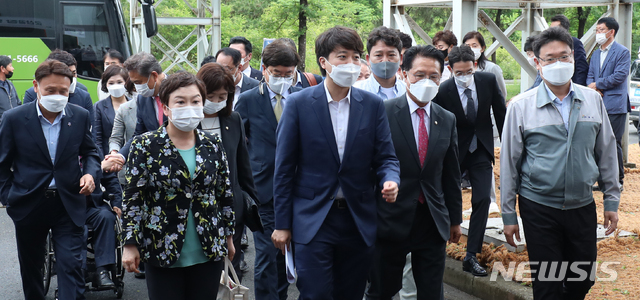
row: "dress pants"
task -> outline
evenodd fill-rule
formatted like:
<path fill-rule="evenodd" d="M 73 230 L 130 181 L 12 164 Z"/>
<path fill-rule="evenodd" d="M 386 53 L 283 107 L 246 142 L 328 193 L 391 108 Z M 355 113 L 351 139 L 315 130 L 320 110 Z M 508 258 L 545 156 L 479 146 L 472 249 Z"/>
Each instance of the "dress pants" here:
<path fill-rule="evenodd" d="M 479 143 L 479 147 L 472 153 L 467 153 L 460 167 L 461 172 L 467 171 L 472 188 L 472 213 L 470 217 L 469 230 L 467 248 L 467 252 L 481 253 L 488 216 L 488 211 L 491 201 L 490 196 L 493 171 L 492 163 L 493 153 L 490 155 Z"/>
<path fill-rule="evenodd" d="M 334 206 L 329 211 L 323 223 L 315 236 L 308 244 L 295 243 L 294 250 L 294 259 L 298 277 L 297 286 L 300 293 L 300 300 L 362 300 L 365 291 L 365 287 L 371 266 L 373 255 L 373 246 L 367 246 L 358 229 L 348 208 L 338 208 Z"/>
<path fill-rule="evenodd" d="M 538 262 L 538 265 L 530 265 L 531 270 L 535 271 L 533 285 L 534 300 L 583 300 L 594 283 L 590 277 L 597 255 L 596 235 L 597 225 L 597 219 L 595 202 L 580 208 L 568 210 L 561 210 L 542 205 L 520 196 L 519 204 L 530 262 Z M 589 275 L 585 280 L 575 281 L 579 276 L 571 270 L 570 264 L 566 269 L 567 277 L 553 280 L 549 277 L 557 277 L 561 268 L 560 263 L 565 262 L 589 262 L 589 265 L 582 264 L 578 267 Z M 549 267 L 552 262 L 557 262 L 556 274 L 547 274 L 554 267 Z M 542 262 L 546 264 L 548 270 L 540 271 Z M 574 278 L 574 280 L 567 280 L 567 278 Z M 539 279 L 544 276 L 543 280 Z"/>
<path fill-rule="evenodd" d="M 259 213 L 263 223 L 264 233 L 258 232 L 253 232 L 254 238 L 255 250 L 254 283 L 256 300 L 286 300 L 289 284 L 286 278 L 286 273 L 278 270 L 286 268 L 284 264 L 280 266 L 278 256 L 284 257 L 279 249 L 275 248 L 271 239 L 275 226 L 275 217 L 273 200 L 267 203 L 261 204 L 259 208 Z M 285 263 L 283 258 L 280 262 Z"/>
<path fill-rule="evenodd" d="M 93 229 L 93 246 L 95 257 L 96 267 L 100 267 L 116 263 L 115 253 L 116 243 L 116 235 L 115 228 L 116 214 L 107 207 L 88 207 L 86 224 Z M 86 258 L 86 252 L 83 251 L 83 258 Z"/>
<path fill-rule="evenodd" d="M 216 299 L 222 270 L 224 266 L 224 259 L 217 261 L 211 261 L 187 267 L 172 268 L 168 268 L 146 265 L 146 281 L 150 300 L 205 300 Z"/>
<path fill-rule="evenodd" d="M 415 217 L 409 238 L 403 241 L 398 241 L 378 239 L 375 246 L 373 268 L 370 278 L 371 284 L 367 293 L 367 299 L 374 300 L 390 300 L 403 286 L 403 272 L 407 255 L 411 253 L 412 276 L 417 288 L 417 299 L 444 299 L 443 288 L 443 278 L 445 266 L 446 242 L 441 236 L 426 204 L 418 203 Z"/>
<path fill-rule="evenodd" d="M 625 131 L 625 127 L 629 125 L 625 122 L 627 114 L 609 114 L 609 119 L 615 136 L 617 149 L 618 166 L 619 172 L 619 181 L 622 185 L 624 177 L 624 170 L 622 146 L 622 139 Z"/>
<path fill-rule="evenodd" d="M 52 230 L 56 264 L 59 298 L 64 300 L 75 299 L 84 299 L 85 284 L 82 271 L 82 251 L 87 246 L 84 237 L 84 227 L 76 226 L 65 209 L 60 197 L 52 197 L 50 198 L 43 198 L 30 214 L 20 221 L 15 222 L 17 247 L 24 294 L 26 300 L 45 300 L 45 294 L 41 270 L 44 264 L 46 237 L 50 229 Z"/>

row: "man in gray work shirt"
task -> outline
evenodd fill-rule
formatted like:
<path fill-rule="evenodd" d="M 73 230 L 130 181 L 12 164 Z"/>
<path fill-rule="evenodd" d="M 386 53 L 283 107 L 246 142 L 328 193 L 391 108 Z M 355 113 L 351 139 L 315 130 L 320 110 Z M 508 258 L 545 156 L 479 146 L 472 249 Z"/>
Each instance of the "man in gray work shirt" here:
<path fill-rule="evenodd" d="M 597 257 L 596 235 L 597 221 L 596 207 L 591 188 L 601 173 L 604 186 L 604 225 L 607 229 L 606 234 L 610 234 L 617 228 L 620 191 L 618 181 L 616 142 L 602 98 L 596 91 L 570 82 L 574 69 L 573 46 L 572 38 L 566 30 L 558 28 L 550 28 L 541 33 L 535 40 L 533 48 L 536 58 L 536 65 L 543 79 L 543 84 L 516 97 L 508 107 L 502 135 L 501 164 L 501 192 L 504 232 L 508 243 L 515 247 L 513 236 L 520 240 L 519 228 L 515 208 L 517 194 L 531 265 L 534 299 L 583 299 L 595 281 L 591 278 L 582 274 L 591 274 Z"/>

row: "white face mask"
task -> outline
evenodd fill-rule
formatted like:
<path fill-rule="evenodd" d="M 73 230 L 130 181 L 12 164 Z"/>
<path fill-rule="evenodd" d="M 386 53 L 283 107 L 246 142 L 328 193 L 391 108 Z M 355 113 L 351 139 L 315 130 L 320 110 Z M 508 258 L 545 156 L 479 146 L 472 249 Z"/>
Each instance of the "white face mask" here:
<path fill-rule="evenodd" d="M 482 49 L 480 48 L 471 48 L 472 52 L 473 50 L 474 55 L 474 59 L 477 61 L 480 57 L 482 53 Z"/>
<path fill-rule="evenodd" d="M 268 79 L 268 84 L 270 89 L 275 93 L 279 95 L 282 95 L 285 91 L 289 89 L 293 82 L 293 76 L 287 77 L 276 77 L 273 75 L 267 70 L 269 74 Z"/>
<path fill-rule="evenodd" d="M 360 73 L 361 67 L 353 63 L 342 64 L 335 66 L 328 62 L 329 61 L 325 57 L 326 63 L 333 67 L 331 73 L 326 73 L 338 86 L 343 87 L 351 87 L 357 80 Z"/>
<path fill-rule="evenodd" d="M 116 84 L 114 85 L 108 86 L 107 88 L 110 95 L 115 98 L 119 98 L 123 96 L 126 92 L 126 89 L 124 85 L 122 84 Z"/>
<path fill-rule="evenodd" d="M 434 81 L 425 78 L 414 83 L 410 85 L 410 92 L 419 102 L 424 103 L 428 103 L 435 97 L 438 92 L 438 85 Z"/>
<path fill-rule="evenodd" d="M 608 32 L 604 32 L 606 33 L 597 33 L 596 36 L 596 43 L 600 45 L 602 45 L 606 43 L 608 39 L 606 36 Z"/>
<path fill-rule="evenodd" d="M 536 63 L 534 59 L 536 58 L 534 57 L 528 57 L 527 59 L 530 65 L 534 67 L 535 69 L 536 67 Z"/>
<path fill-rule="evenodd" d="M 543 66 L 541 76 L 550 84 L 556 86 L 561 86 L 565 84 L 570 81 L 574 73 L 574 65 L 573 63 L 557 61 L 557 62 L 549 65 Z"/>
<path fill-rule="evenodd" d="M 221 102 L 214 102 L 207 99 L 205 102 L 203 110 L 205 114 L 209 114 L 209 115 L 217 113 L 226 107 L 227 104 L 225 100 Z"/>
<path fill-rule="evenodd" d="M 78 78 L 74 77 L 71 84 L 69 88 L 69 93 L 74 93 L 77 86 L 77 79 Z"/>
<path fill-rule="evenodd" d="M 149 76 L 148 81 L 147 83 L 141 84 L 134 84 L 135 87 L 138 94 L 144 97 L 149 97 L 153 96 L 156 83 L 154 80 L 154 88 L 152 89 L 149 88 L 148 83 L 150 82 L 151 76 Z"/>
<path fill-rule="evenodd" d="M 454 76 L 454 77 L 457 84 L 465 88 L 469 87 L 472 84 L 474 79 L 473 74 L 468 74 L 470 75 Z"/>
<path fill-rule="evenodd" d="M 177 107 L 172 109 L 167 107 L 168 110 L 171 111 L 172 115 L 169 119 L 174 126 L 179 130 L 185 132 L 194 131 L 200 123 L 204 118 L 203 106 L 186 106 L 184 107 Z"/>
<path fill-rule="evenodd" d="M 68 102 L 68 97 L 63 95 L 56 94 L 54 95 L 50 95 L 42 96 L 41 95 L 39 100 L 41 105 L 48 111 L 54 113 L 58 113 L 62 111 L 66 106 Z"/>

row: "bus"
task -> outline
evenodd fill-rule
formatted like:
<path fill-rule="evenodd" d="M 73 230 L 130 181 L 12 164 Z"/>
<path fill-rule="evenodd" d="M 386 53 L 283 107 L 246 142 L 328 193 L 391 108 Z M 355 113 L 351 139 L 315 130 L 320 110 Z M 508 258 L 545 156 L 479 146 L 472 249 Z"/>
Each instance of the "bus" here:
<path fill-rule="evenodd" d="M 52 50 L 61 49 L 71 53 L 77 61 L 78 81 L 86 86 L 94 103 L 98 101 L 97 85 L 104 71 L 103 57 L 108 50 L 113 49 L 120 51 L 126 59 L 132 54 L 120 0 L 0 0 L 0 55 L 6 55 L 12 58 L 15 70 L 12 79 L 20 98 L 24 100 L 24 92 L 33 85 L 34 73 L 40 63 L 44 61 Z"/>

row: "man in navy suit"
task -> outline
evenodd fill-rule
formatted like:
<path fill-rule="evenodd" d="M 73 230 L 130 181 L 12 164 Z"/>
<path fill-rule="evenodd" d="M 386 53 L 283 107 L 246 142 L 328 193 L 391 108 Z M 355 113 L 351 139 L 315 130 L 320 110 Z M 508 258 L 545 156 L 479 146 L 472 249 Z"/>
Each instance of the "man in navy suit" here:
<path fill-rule="evenodd" d="M 95 112 L 93 103 L 89 93 L 87 91 L 86 86 L 84 89 L 80 88 L 80 83 L 77 83 L 77 61 L 69 52 L 57 49 L 49 53 L 51 54 L 46 58 L 56 60 L 66 64 L 74 76 L 74 80 L 69 89 L 69 103 L 75 104 L 87 110 L 90 114 L 91 120 L 94 120 Z M 24 104 L 35 101 L 38 98 L 32 86 L 25 93 Z M 77 89 L 74 83 L 78 85 Z"/>
<path fill-rule="evenodd" d="M 261 71 L 251 67 L 250 62 L 252 58 L 252 52 L 253 48 L 252 44 L 249 40 L 241 36 L 237 36 L 230 39 L 228 47 L 235 49 L 241 52 L 241 61 L 240 66 L 242 73 L 249 77 L 258 81 L 263 81 L 263 75 Z"/>
<path fill-rule="evenodd" d="M 33 84 L 38 100 L 4 113 L 0 126 L 0 197 L 15 225 L 17 246 L 25 299 L 46 299 L 41 273 L 44 260 L 46 236 L 51 229 L 53 236 L 60 299 L 84 299 L 84 283 L 81 254 L 85 243 L 83 227 L 85 223 L 87 198 L 95 188 L 95 181 L 100 171 L 98 152 L 90 131 L 91 121 L 89 114 L 86 110 L 75 105 L 67 105 L 70 85 L 74 78 L 67 65 L 55 60 L 46 60 L 37 68 Z"/>
<path fill-rule="evenodd" d="M 276 146 L 276 129 L 284 108 L 288 103 L 293 94 L 301 89 L 292 86 L 295 69 L 299 61 L 297 53 L 281 41 L 277 40 L 265 47 L 262 58 L 265 83 L 262 83 L 257 87 L 242 94 L 235 109 L 242 117 L 248 142 L 249 155 L 260 206 L 259 210 L 265 233 L 253 232 L 256 252 L 254 272 L 255 288 L 255 296 L 257 300 L 268 300 L 287 299 L 287 290 L 289 286 L 284 270 L 283 257 L 278 261 L 279 250 L 274 247 L 271 241 L 271 235 L 274 229 L 273 180 L 275 166 Z"/>
<path fill-rule="evenodd" d="M 362 40 L 353 29 L 337 26 L 322 33 L 316 40 L 316 56 L 323 75 L 328 74 L 323 84 L 308 88 L 291 96 L 286 105 L 278 127 L 274 183 L 275 230 L 272 236 L 273 244 L 282 251 L 293 241 L 300 299 L 362 299 L 368 274 L 372 261 L 373 247 L 376 237 L 376 190 L 380 191 L 387 202 L 394 202 L 398 193 L 399 175 L 399 163 L 394 150 L 384 104 L 378 96 L 352 87 L 360 72 L 360 57 L 364 50 Z"/>
<path fill-rule="evenodd" d="M 625 47 L 615 41 L 615 37 L 618 33 L 619 25 L 615 19 L 609 17 L 598 20 L 596 27 L 596 42 L 601 46 L 592 54 L 587 79 L 587 86 L 601 93 L 616 139 L 618 160 L 619 176 L 619 182 L 622 187 L 624 176 L 624 169 L 621 144 L 626 125 L 626 116 L 630 109 L 628 90 L 628 78 L 630 70 L 630 51 Z"/>
<path fill-rule="evenodd" d="M 256 87 L 259 85 L 259 81 L 249 77 L 241 71 L 241 58 L 242 60 L 241 52 L 233 48 L 225 47 L 218 51 L 215 56 L 216 62 L 226 68 L 233 76 L 235 87 L 234 97 L 232 109 L 234 109 L 238 101 L 240 94 Z"/>

